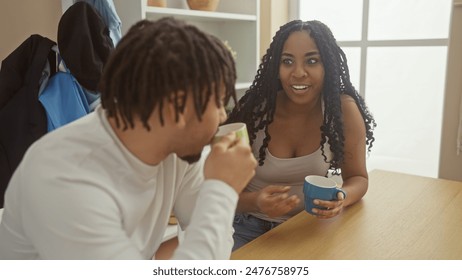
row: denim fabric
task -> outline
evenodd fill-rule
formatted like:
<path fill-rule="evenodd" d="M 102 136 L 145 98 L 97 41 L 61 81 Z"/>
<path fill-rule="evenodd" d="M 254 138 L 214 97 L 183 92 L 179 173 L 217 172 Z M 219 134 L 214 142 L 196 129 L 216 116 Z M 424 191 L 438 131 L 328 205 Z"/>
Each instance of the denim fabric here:
<path fill-rule="evenodd" d="M 233 251 L 237 249 L 256 238 L 279 225 L 281 223 L 267 221 L 260 219 L 248 214 L 244 213 L 237 213 L 235 216 L 233 225 L 234 227 L 234 232 L 233 236 L 234 242 Z"/>
<path fill-rule="evenodd" d="M 109 36 L 111 37 L 114 47 L 118 44 L 122 36 L 121 31 L 121 21 L 117 13 L 113 0 L 74 0 L 73 3 L 80 2 L 86 2 L 94 7 L 100 14 L 108 28 L 110 33 Z"/>
<path fill-rule="evenodd" d="M 47 118 L 48 132 L 49 132 L 88 114 L 90 110 L 87 98 L 82 88 L 75 78 L 70 73 L 58 72 L 50 78 L 45 88 L 39 98 L 39 103 L 40 101 L 45 109 Z"/>

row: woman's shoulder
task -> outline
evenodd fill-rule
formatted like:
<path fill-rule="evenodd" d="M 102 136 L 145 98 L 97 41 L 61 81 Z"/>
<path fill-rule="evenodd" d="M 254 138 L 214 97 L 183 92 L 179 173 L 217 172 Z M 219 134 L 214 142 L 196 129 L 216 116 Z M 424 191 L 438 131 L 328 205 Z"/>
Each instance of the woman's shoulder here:
<path fill-rule="evenodd" d="M 345 93 L 340 95 L 340 99 L 343 113 L 344 113 L 359 112 L 359 108 L 357 103 L 355 99 L 351 96 L 348 94 Z"/>
<path fill-rule="evenodd" d="M 346 93 L 342 93 L 344 94 L 340 94 L 340 99 L 343 106 L 346 103 L 353 102 L 351 103 L 356 103 L 353 97 Z"/>
<path fill-rule="evenodd" d="M 349 131 L 353 130 L 353 131 L 357 132 L 356 129 L 358 129 L 362 130 L 364 125 L 364 121 L 360 111 L 360 109 L 358 105 L 353 97 L 347 94 L 342 94 L 341 97 L 342 111 L 345 129 Z"/>

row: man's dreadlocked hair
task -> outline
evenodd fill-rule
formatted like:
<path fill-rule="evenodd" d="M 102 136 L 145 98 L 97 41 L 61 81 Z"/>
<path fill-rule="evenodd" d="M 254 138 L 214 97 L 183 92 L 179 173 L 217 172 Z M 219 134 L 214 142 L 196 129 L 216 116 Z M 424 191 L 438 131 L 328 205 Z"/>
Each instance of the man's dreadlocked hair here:
<path fill-rule="evenodd" d="M 351 96 L 355 101 L 362 115 L 366 129 L 366 143 L 369 153 L 374 141 L 373 130 L 377 124 L 369 112 L 362 97 L 358 93 L 351 83 L 346 56 L 337 43 L 332 33 L 328 27 L 319 21 L 306 21 L 296 20 L 283 25 L 275 35 L 260 65 L 253 83 L 230 114 L 227 122 L 246 122 L 251 145 L 255 141 L 257 131 L 264 129 L 265 137 L 259 151 L 259 165 L 263 165 L 265 158 L 265 151 L 271 138 L 268 132 L 268 126 L 272 123 L 276 105 L 277 92 L 282 89 L 279 79 L 279 68 L 283 46 L 290 34 L 296 31 L 307 31 L 315 42 L 319 50 L 325 73 L 322 94 L 325 108 L 323 122 L 321 129 L 321 140 L 320 144 L 325 161 L 328 161 L 324 149 L 324 143 L 328 143 L 333 156 L 329 161 L 331 170 L 338 174 L 339 169 L 344 160 L 344 137 L 340 95 L 345 94 Z"/>
<path fill-rule="evenodd" d="M 201 31 L 197 28 L 184 22 L 169 17 L 154 21 L 143 20 L 135 24 L 121 40 L 111 55 L 104 70 L 100 83 L 100 87 L 102 106 L 106 109 L 108 117 L 115 117 L 117 127 L 125 129 L 134 127 L 134 117 L 138 117 L 146 129 L 151 130 L 148 121 L 154 109 L 158 107 L 160 123 L 164 124 L 162 109 L 165 102 L 172 102 L 176 109 L 176 120 L 184 109 L 187 97 L 193 98 L 197 117 L 201 120 L 209 98 L 214 95 L 217 106 L 220 106 L 219 86 L 224 83 L 225 89 L 225 105 L 231 98 L 236 102 L 235 86 L 236 76 L 235 65 L 232 55 L 223 43 L 215 37 Z"/>

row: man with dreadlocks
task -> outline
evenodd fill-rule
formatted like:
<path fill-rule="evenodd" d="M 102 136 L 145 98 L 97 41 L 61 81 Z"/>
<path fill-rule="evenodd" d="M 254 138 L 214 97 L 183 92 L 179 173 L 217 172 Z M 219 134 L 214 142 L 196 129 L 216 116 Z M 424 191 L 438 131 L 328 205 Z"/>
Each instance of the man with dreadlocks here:
<path fill-rule="evenodd" d="M 93 113 L 43 137 L 31 147 L 13 177 L 7 190 L 5 208 L 0 229 L 0 259 L 151 259 L 159 249 L 172 209 L 185 233 L 184 238 L 173 253 L 173 259 L 229 259 L 232 246 L 232 222 L 239 194 L 253 176 L 257 163 L 251 152 L 250 146 L 230 135 L 212 146 L 206 160 L 200 161 L 202 149 L 209 144 L 218 127 L 226 118 L 224 107 L 230 98 L 236 99 L 234 85 L 236 78 L 234 61 L 231 54 L 220 40 L 204 33 L 195 27 L 170 17 L 155 22 L 141 21 L 132 27 L 111 55 L 100 82 L 102 105 Z"/>
<path fill-rule="evenodd" d="M 364 102 L 351 83 L 345 54 L 337 44 L 335 39 L 328 27 L 319 21 L 305 21 L 295 20 L 282 26 L 275 35 L 267 52 L 263 57 L 254 81 L 250 88 L 239 101 L 239 105 L 230 114 L 228 122 L 242 121 L 247 125 L 253 152 L 259 162 L 255 176 L 240 196 L 234 223 L 234 250 L 303 210 L 303 183 L 306 175 L 316 175 L 341 174 L 343 181 L 343 189 L 347 194 L 345 198 L 341 194 L 336 201 L 314 201 L 328 210 L 315 210 L 318 218 L 325 219 L 337 216 L 343 208 L 356 202 L 364 196 L 368 187 L 368 176 L 365 163 L 366 145 L 370 149 L 374 140 L 372 131 L 375 123 Z"/>

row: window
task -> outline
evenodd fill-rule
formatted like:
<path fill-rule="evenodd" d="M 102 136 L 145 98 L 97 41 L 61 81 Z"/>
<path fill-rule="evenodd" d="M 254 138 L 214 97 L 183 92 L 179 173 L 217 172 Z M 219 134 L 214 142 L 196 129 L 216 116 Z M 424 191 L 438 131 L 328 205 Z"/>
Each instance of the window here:
<path fill-rule="evenodd" d="M 306 20 L 318 19 L 330 27 L 339 44 L 346 53 L 349 64 L 352 82 L 366 101 L 378 124 L 375 133 L 376 140 L 367 164 L 369 169 L 377 168 L 433 177 L 437 177 L 438 171 L 447 51 L 452 0 L 293 0 L 291 4 L 291 17 Z"/>

